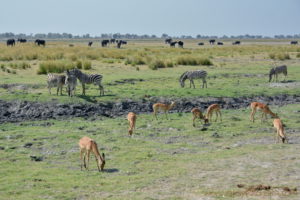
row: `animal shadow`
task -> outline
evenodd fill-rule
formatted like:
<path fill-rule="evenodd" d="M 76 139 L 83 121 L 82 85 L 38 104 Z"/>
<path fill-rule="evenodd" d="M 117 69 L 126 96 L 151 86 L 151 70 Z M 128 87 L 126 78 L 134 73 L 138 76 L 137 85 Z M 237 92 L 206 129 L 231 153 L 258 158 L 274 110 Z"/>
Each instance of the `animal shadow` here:
<path fill-rule="evenodd" d="M 112 173 L 120 172 L 119 171 L 119 170 L 115 168 L 112 168 L 108 169 L 104 169 L 103 172 Z"/>

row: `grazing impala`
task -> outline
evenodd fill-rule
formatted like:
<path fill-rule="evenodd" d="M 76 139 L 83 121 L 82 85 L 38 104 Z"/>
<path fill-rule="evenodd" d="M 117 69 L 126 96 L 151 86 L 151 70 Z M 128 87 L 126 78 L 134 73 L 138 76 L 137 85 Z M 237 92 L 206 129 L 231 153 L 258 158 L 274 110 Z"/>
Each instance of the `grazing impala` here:
<path fill-rule="evenodd" d="M 168 119 L 167 112 L 175 106 L 175 102 L 172 101 L 171 104 L 167 105 L 169 104 L 157 103 L 153 104 L 153 119 L 155 115 L 156 119 L 157 119 L 157 115 L 156 115 L 159 110 L 163 111 L 164 112 L 167 119 Z"/>
<path fill-rule="evenodd" d="M 83 136 L 79 141 L 80 152 L 81 166 L 81 171 L 84 164 L 84 166 L 88 171 L 89 164 L 90 152 L 92 151 L 94 154 L 96 159 L 97 165 L 99 171 L 103 171 L 105 163 L 105 156 L 103 152 L 101 156 L 98 150 L 98 147 L 96 142 L 90 138 L 86 136 Z M 82 156 L 84 153 L 84 157 L 82 159 Z M 86 161 L 86 155 L 87 157 L 87 164 Z M 82 161 L 83 159 L 83 164 L 82 166 Z"/>
<path fill-rule="evenodd" d="M 127 116 L 127 120 L 129 121 L 129 125 L 128 134 L 131 136 L 133 132 L 133 130 L 135 127 L 136 119 L 137 117 L 135 113 L 131 112 L 129 112 Z"/>
<path fill-rule="evenodd" d="M 212 115 L 214 111 L 216 114 L 216 120 L 214 121 L 217 121 L 218 117 L 218 115 L 220 115 L 220 119 L 222 122 L 222 117 L 220 109 L 221 109 L 219 105 L 217 104 L 214 104 L 210 105 L 207 109 L 206 118 L 208 122 L 211 121 Z"/>
<path fill-rule="evenodd" d="M 254 116 L 258 108 L 262 113 L 262 119 L 261 119 L 263 122 L 263 118 L 267 119 L 267 114 L 268 114 L 275 118 L 278 118 L 277 114 L 273 113 L 268 106 L 262 103 L 256 102 L 252 102 L 250 105 L 252 111 L 250 117 L 250 119 L 253 123 L 254 121 Z"/>
<path fill-rule="evenodd" d="M 276 139 L 276 143 L 278 143 L 280 138 L 281 138 L 283 144 L 284 142 L 288 143 L 288 141 L 284 132 L 284 128 L 282 123 L 280 119 L 279 118 L 275 118 L 273 122 L 274 127 L 275 127 L 277 132 Z"/>
<path fill-rule="evenodd" d="M 195 127 L 195 121 L 198 117 L 200 120 L 203 120 L 205 124 L 208 123 L 208 119 L 206 118 L 205 117 L 202 113 L 200 109 L 196 108 L 193 108 L 191 111 L 193 115 L 193 127 Z"/>

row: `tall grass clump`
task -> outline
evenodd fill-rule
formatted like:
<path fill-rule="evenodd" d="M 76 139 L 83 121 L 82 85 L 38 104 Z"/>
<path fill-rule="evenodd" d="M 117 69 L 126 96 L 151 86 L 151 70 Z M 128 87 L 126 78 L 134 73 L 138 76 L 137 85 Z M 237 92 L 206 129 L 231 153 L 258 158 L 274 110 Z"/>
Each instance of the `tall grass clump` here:
<path fill-rule="evenodd" d="M 68 69 L 70 69 L 74 68 L 73 64 L 71 62 L 65 61 L 47 61 L 39 64 L 39 68 L 38 69 L 37 74 L 57 73 L 61 73 Z"/>
<path fill-rule="evenodd" d="M 145 60 L 140 56 L 134 56 L 136 57 L 132 57 L 126 58 L 125 63 L 125 65 L 128 65 L 129 64 L 133 66 L 138 65 L 142 65 L 146 64 Z"/>
<path fill-rule="evenodd" d="M 183 57 L 179 57 L 177 60 L 177 64 L 180 65 L 193 65 L 191 66 L 200 65 L 205 65 L 209 66 L 214 64 L 207 58 L 198 58 L 189 56 L 185 56 Z"/>
<path fill-rule="evenodd" d="M 83 68 L 84 70 L 88 70 L 92 68 L 91 66 L 91 62 L 89 61 L 84 61 L 83 64 Z"/>
<path fill-rule="evenodd" d="M 280 53 L 276 54 L 274 53 L 270 53 L 269 56 L 270 59 L 276 60 L 277 59 L 282 61 L 285 60 L 289 60 L 290 58 L 290 57 L 288 53 Z"/>
<path fill-rule="evenodd" d="M 153 70 L 157 70 L 159 68 L 166 68 L 166 64 L 161 60 L 156 60 L 154 61 L 149 64 L 149 68 Z"/>

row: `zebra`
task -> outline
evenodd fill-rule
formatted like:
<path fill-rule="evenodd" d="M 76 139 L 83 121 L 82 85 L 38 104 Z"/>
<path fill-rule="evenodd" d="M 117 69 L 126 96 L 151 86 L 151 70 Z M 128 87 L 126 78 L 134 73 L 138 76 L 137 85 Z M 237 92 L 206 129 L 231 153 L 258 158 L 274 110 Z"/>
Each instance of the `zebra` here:
<path fill-rule="evenodd" d="M 67 87 L 68 96 L 71 96 L 71 98 L 74 94 L 75 96 L 76 87 L 77 83 L 77 79 L 75 75 L 69 72 L 69 70 L 67 70 L 66 73 L 65 84 Z"/>
<path fill-rule="evenodd" d="M 204 84 L 205 85 L 207 89 L 207 84 L 206 80 L 207 72 L 203 70 L 198 70 L 194 71 L 187 71 L 185 72 L 181 75 L 179 80 L 181 87 L 184 87 L 185 85 L 185 83 L 184 83 L 186 79 L 189 79 L 190 81 L 190 89 L 192 84 L 195 89 L 195 85 L 193 79 L 202 79 L 203 85 L 202 83 L 202 88 L 204 88 Z"/>
<path fill-rule="evenodd" d="M 73 75 L 78 78 L 82 85 L 82 94 L 85 95 L 85 84 L 89 84 L 94 83 L 92 84 L 97 85 L 99 86 L 100 96 L 104 95 L 104 89 L 101 83 L 103 76 L 99 74 L 86 74 L 80 71 L 80 70 L 76 68 L 69 71 L 71 74 L 75 74 Z"/>
<path fill-rule="evenodd" d="M 285 65 L 280 66 L 274 67 L 270 70 L 269 75 L 269 82 L 271 82 L 273 74 L 275 76 L 274 80 L 276 79 L 277 82 L 278 80 L 278 74 L 283 73 L 285 77 L 284 79 L 284 81 L 287 75 L 287 66 Z"/>
<path fill-rule="evenodd" d="M 53 87 L 57 87 L 57 96 L 59 91 L 60 89 L 60 93 L 62 96 L 62 90 L 63 86 L 65 83 L 66 76 L 65 75 L 61 75 L 49 73 L 47 75 L 47 85 L 50 95 L 51 93 L 51 88 Z"/>

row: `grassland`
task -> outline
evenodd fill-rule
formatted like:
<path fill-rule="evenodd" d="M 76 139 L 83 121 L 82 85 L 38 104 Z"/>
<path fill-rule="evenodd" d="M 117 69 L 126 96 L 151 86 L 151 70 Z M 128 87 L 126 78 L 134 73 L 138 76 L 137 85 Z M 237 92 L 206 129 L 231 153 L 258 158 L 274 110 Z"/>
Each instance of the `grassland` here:
<path fill-rule="evenodd" d="M 10 70 L 10 74 L 5 70 L 0 70 L 1 79 L 0 84 L 16 84 L 27 85 L 27 90 L 19 90 L 19 86 L 9 90 L 0 88 L 0 99 L 21 99 L 33 101 L 47 101 L 54 99 L 63 102 L 85 102 L 114 101 L 127 98 L 139 99 L 145 96 L 184 97 L 206 96 L 223 97 L 232 97 L 266 95 L 270 96 L 283 93 L 290 94 L 297 94 L 295 88 L 299 87 L 299 57 L 300 47 L 284 44 L 246 43 L 240 46 L 233 46 L 226 43 L 222 46 L 207 46 L 202 47 L 196 46 L 196 41 L 186 41 L 185 49 L 170 48 L 160 41 L 150 42 L 130 41 L 128 45 L 121 49 L 117 49 L 113 47 L 103 48 L 97 46 L 90 48 L 85 43 L 73 42 L 74 47 L 69 47 L 69 42 L 51 42 L 45 47 L 37 47 L 29 43 L 9 48 L 0 43 L 0 66 Z M 48 94 L 46 87 L 46 75 L 38 75 L 39 67 L 52 63 L 57 63 L 68 68 L 86 62 L 90 63 L 93 69 L 84 71 L 90 73 L 101 73 L 104 77 L 105 97 L 100 97 L 96 86 L 89 85 L 87 90 L 88 98 L 81 96 L 81 86 L 77 86 L 77 96 L 71 99 L 66 96 L 60 97 Z M 202 90 L 200 81 L 196 82 L 198 89 L 180 88 L 178 78 L 184 71 L 202 69 L 208 71 L 208 89 Z M 288 65 L 288 84 L 268 84 L 268 72 L 274 63 Z M 166 67 L 155 70 L 149 69 L 154 64 L 164 62 Z M 206 66 L 198 64 L 201 59 L 208 59 L 214 65 Z M 126 82 L 126 79 L 138 79 L 143 81 L 132 81 Z M 23 62 L 31 67 L 23 69 Z M 9 66 L 22 66 L 13 69 Z M 286 54 L 290 57 L 285 59 Z M 283 61 L 276 57 L 284 59 Z"/>
<path fill-rule="evenodd" d="M 152 115 L 138 115 L 137 128 L 132 138 L 127 136 L 127 129 L 128 125 L 125 117 L 112 119 L 104 118 L 92 121 L 78 118 L 60 121 L 55 120 L 26 122 L 15 124 L 8 123 L 1 125 L 0 140 L 0 165 L 0 178 L 1 182 L 0 199 L 132 199 L 281 199 L 299 199 L 299 194 L 292 192 L 285 192 L 280 187 L 299 188 L 299 149 L 300 136 L 299 121 L 300 105 L 290 105 L 282 107 L 272 107 L 284 120 L 288 137 L 291 144 L 275 144 L 275 134 L 271 124 L 271 119 L 263 123 L 257 122 L 253 123 L 249 121 L 249 109 L 231 110 L 223 110 L 223 121 L 211 124 L 206 131 L 201 131 L 202 126 L 199 122 L 196 128 L 192 127 L 191 113 L 175 113 L 170 115 L 171 120 L 165 120 L 161 114 L 159 121 L 151 121 Z M 80 171 L 79 151 L 77 141 L 84 135 L 90 136 L 96 140 L 102 152 L 106 154 L 107 162 L 104 173 L 98 172 L 95 161 L 91 159 L 90 171 Z M 242 188 L 238 188 L 236 184 L 255 185 L 259 184 L 270 185 L 274 190 L 250 192 Z M 36 162 L 31 160 L 31 156 L 42 157 L 44 161 Z"/>

